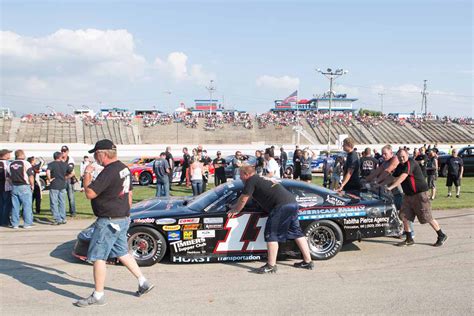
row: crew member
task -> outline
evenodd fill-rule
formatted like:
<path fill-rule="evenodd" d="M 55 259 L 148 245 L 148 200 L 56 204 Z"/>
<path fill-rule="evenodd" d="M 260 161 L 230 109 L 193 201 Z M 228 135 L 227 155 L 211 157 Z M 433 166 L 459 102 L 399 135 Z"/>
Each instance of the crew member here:
<path fill-rule="evenodd" d="M 244 183 L 244 188 L 240 197 L 229 213 L 229 217 L 235 217 L 243 208 L 251 196 L 265 211 L 269 213 L 265 228 L 264 236 L 267 243 L 268 261 L 265 265 L 258 269 L 257 272 L 262 274 L 269 273 L 273 273 L 277 271 L 276 261 L 278 252 L 279 242 L 286 242 L 287 239 L 294 239 L 303 256 L 303 261 L 294 264 L 296 268 L 313 269 L 314 265 L 311 259 L 307 240 L 300 227 L 298 219 L 298 205 L 294 196 L 275 180 L 257 175 L 253 166 L 245 165 L 240 168 L 240 178 Z"/>
<path fill-rule="evenodd" d="M 461 181 L 463 174 L 464 169 L 463 165 L 463 161 L 459 156 L 458 158 L 458 153 L 456 149 L 452 148 L 452 157 L 449 158 L 447 162 L 448 168 L 447 180 L 446 185 L 448 188 L 448 197 L 451 197 L 452 188 L 453 182 L 456 188 L 456 198 L 460 198 Z"/>
<path fill-rule="evenodd" d="M 0 152 L 0 226 L 6 226 L 10 225 L 10 215 L 12 207 L 11 200 L 11 192 L 12 188 L 8 170 L 9 168 L 9 162 L 12 151 L 3 148 Z"/>
<path fill-rule="evenodd" d="M 109 139 L 104 139 L 97 142 L 94 148 L 88 152 L 94 154 L 94 159 L 105 168 L 92 183 L 93 165 L 88 165 L 84 172 L 84 191 L 87 198 L 91 200 L 92 209 L 97 218 L 94 224 L 94 229 L 88 251 L 88 261 L 93 262 L 95 290 L 89 297 L 76 301 L 75 305 L 81 307 L 106 304 L 104 293 L 106 270 L 106 258 L 117 258 L 138 280 L 138 290 L 136 294 L 140 296 L 150 291 L 154 286 L 144 277 L 133 256 L 128 253 L 127 234 L 129 223 L 130 208 L 132 203 L 132 185 L 130 171 L 127 166 L 117 159 L 116 147 Z"/>
<path fill-rule="evenodd" d="M 32 193 L 34 189 L 34 171 L 30 163 L 25 160 L 25 154 L 23 150 L 15 150 L 15 160 L 9 164 L 9 174 L 13 186 L 11 194 L 12 200 L 12 206 L 11 223 L 13 229 L 18 229 L 20 220 L 20 208 L 23 207 L 23 214 L 24 224 L 23 229 L 31 228 L 33 224 L 32 203 Z"/>
<path fill-rule="evenodd" d="M 337 191 L 341 191 L 345 190 L 346 192 L 354 194 L 358 194 L 360 190 L 361 186 L 360 181 L 360 165 L 358 155 L 354 147 L 355 143 L 352 138 L 349 137 L 343 140 L 343 149 L 347 154 L 346 162 L 344 166 L 344 174 L 343 179 L 341 185 Z"/>
<path fill-rule="evenodd" d="M 226 182 L 226 178 L 225 171 L 226 161 L 222 156 L 221 152 L 219 151 L 217 152 L 217 156 L 213 161 L 214 170 L 214 175 L 215 185 L 216 187 L 221 184 Z"/>
<path fill-rule="evenodd" d="M 69 165 L 69 169 L 72 170 L 70 174 L 69 173 L 68 178 L 66 182 L 66 191 L 68 199 L 69 206 L 69 210 L 71 217 L 75 217 L 76 215 L 75 194 L 74 185 L 77 181 L 74 170 L 75 164 L 75 162 L 73 158 L 69 156 L 69 150 L 68 146 L 64 145 L 61 148 L 62 155 L 62 159 Z"/>

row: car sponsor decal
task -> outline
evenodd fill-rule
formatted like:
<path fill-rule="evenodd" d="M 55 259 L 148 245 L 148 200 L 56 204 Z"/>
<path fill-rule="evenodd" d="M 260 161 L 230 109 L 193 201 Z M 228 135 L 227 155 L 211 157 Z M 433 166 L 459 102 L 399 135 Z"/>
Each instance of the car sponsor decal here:
<path fill-rule="evenodd" d="M 311 207 L 322 203 L 323 200 L 322 197 L 316 196 L 303 197 L 297 196 L 296 199 L 297 203 L 302 207 Z"/>
<path fill-rule="evenodd" d="M 194 232 L 192 231 L 185 231 L 187 230 L 183 231 L 183 240 L 189 240 L 193 239 L 193 236 Z"/>
<path fill-rule="evenodd" d="M 326 200 L 326 202 L 333 205 L 340 206 L 345 205 L 345 202 L 343 200 L 339 199 L 336 197 L 329 195 L 327 195 Z"/>
<path fill-rule="evenodd" d="M 355 206 L 336 208 L 322 208 L 311 210 L 303 210 L 299 211 L 298 219 L 300 220 L 317 219 L 336 218 L 355 217 L 366 216 L 365 206 L 361 205 L 357 205 L 359 206 Z"/>
<path fill-rule="evenodd" d="M 223 224 L 207 224 L 203 226 L 206 228 L 204 229 L 223 229 Z"/>
<path fill-rule="evenodd" d="M 191 250 L 199 249 L 205 247 L 206 245 L 206 240 L 203 238 L 198 238 L 196 239 L 189 240 L 183 241 L 177 241 L 169 244 L 171 245 L 175 253 L 181 252 L 185 252 Z"/>
<path fill-rule="evenodd" d="M 141 218 L 137 219 L 135 219 L 134 218 L 133 223 L 151 223 L 155 222 L 155 219 L 151 218 Z"/>
<path fill-rule="evenodd" d="M 198 230 L 197 233 L 197 238 L 214 238 L 215 236 L 215 230 Z"/>
<path fill-rule="evenodd" d="M 169 241 L 173 241 L 180 240 L 181 238 L 181 232 L 179 231 L 171 231 L 169 232 L 168 233 L 168 239 Z"/>
<path fill-rule="evenodd" d="M 175 263 L 199 263 L 210 262 L 210 258 L 209 257 L 191 258 L 182 257 L 176 256 L 172 256 L 171 261 Z"/>
<path fill-rule="evenodd" d="M 157 219 L 155 222 L 155 224 L 160 225 L 168 225 L 176 223 L 176 219 L 168 218 L 164 218 L 162 219 Z"/>
<path fill-rule="evenodd" d="M 165 231 L 175 231 L 180 229 L 182 227 L 179 225 L 174 225 L 170 226 L 162 226 L 162 229 Z"/>
<path fill-rule="evenodd" d="M 197 230 L 201 228 L 201 224 L 186 224 L 188 225 L 183 225 L 183 230 Z"/>
<path fill-rule="evenodd" d="M 200 219 L 201 218 L 185 218 L 183 219 L 179 219 L 178 224 L 195 224 L 199 223 Z"/>
<path fill-rule="evenodd" d="M 263 252 L 267 249 L 265 240 L 264 239 L 264 228 L 267 220 L 267 216 L 253 215 L 259 218 L 253 222 L 254 227 L 251 227 L 250 220 L 252 214 L 243 214 L 242 213 L 232 218 L 228 218 L 224 226 L 227 231 L 227 233 L 224 240 L 220 240 L 215 248 L 214 253 L 241 252 Z M 254 240 L 248 240 L 244 239 L 244 233 L 249 230 L 255 231 L 257 234 Z"/>
<path fill-rule="evenodd" d="M 261 256 L 257 255 L 246 255 L 244 256 L 230 256 L 218 257 L 217 260 L 220 261 L 252 261 L 261 260 Z"/>
<path fill-rule="evenodd" d="M 344 229 L 371 229 L 375 228 L 390 227 L 389 223 L 390 217 L 386 217 L 368 218 L 363 217 L 359 218 L 347 218 L 343 219 Z"/>
<path fill-rule="evenodd" d="M 214 217 L 210 218 L 204 218 L 203 220 L 204 224 L 222 224 L 223 222 L 223 218 L 221 217 Z"/>

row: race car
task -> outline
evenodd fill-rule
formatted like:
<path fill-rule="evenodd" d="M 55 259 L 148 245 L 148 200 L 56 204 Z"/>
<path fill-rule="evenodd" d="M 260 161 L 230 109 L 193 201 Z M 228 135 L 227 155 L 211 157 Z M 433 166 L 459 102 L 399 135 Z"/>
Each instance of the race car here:
<path fill-rule="evenodd" d="M 148 157 L 142 156 L 144 157 L 138 157 L 131 160 L 127 164 L 128 167 L 132 167 L 138 165 L 144 165 L 153 161 L 158 157 Z"/>
<path fill-rule="evenodd" d="M 130 218 L 131 222 L 128 234 L 128 246 L 140 266 L 149 266 L 161 261 L 167 254 L 171 262 L 182 263 L 241 261 L 254 261 L 266 257 L 266 244 L 264 240 L 264 229 L 268 215 L 251 199 L 242 211 L 234 218 L 227 217 L 230 206 L 240 195 L 243 188 L 243 181 L 237 180 L 225 183 L 196 197 L 152 198 L 133 205 Z M 325 260 L 334 257 L 345 243 L 372 237 L 399 235 L 402 229 L 397 210 L 393 204 L 392 197 L 380 191 L 361 192 L 361 196 L 342 195 L 318 186 L 295 180 L 280 180 L 281 184 L 295 196 L 299 206 L 299 220 L 303 231 L 307 238 L 312 258 L 316 260 Z M 90 239 L 94 229 L 92 225 L 79 233 L 73 252 L 75 257 L 85 260 Z M 296 248 L 292 241 L 280 245 L 280 254 L 295 252 Z"/>

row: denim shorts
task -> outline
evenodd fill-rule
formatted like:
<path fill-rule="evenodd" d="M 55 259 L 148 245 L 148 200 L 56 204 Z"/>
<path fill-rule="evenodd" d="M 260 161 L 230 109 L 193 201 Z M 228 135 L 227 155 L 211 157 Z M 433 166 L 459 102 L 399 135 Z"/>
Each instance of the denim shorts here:
<path fill-rule="evenodd" d="M 278 206 L 270 212 L 265 228 L 264 236 L 266 242 L 285 242 L 289 239 L 297 239 L 304 236 L 299 223 L 298 216 L 298 204 L 292 203 Z"/>
<path fill-rule="evenodd" d="M 88 261 L 93 262 L 99 260 L 106 260 L 109 258 L 118 258 L 128 254 L 127 232 L 128 230 L 130 221 L 128 217 L 117 219 L 112 219 L 104 217 L 99 217 L 94 224 L 94 230 L 92 234 L 88 250 L 87 259 Z"/>

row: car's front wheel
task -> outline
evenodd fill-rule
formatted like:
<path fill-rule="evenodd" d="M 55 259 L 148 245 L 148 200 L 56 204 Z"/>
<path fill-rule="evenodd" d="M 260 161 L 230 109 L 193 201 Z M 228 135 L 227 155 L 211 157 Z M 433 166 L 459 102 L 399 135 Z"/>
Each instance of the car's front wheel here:
<path fill-rule="evenodd" d="M 312 222 L 306 229 L 305 234 L 308 240 L 311 257 L 315 260 L 326 260 L 332 258 L 339 252 L 342 247 L 344 239 L 342 231 L 336 223 L 326 220 Z"/>
<path fill-rule="evenodd" d="M 152 184 L 153 180 L 152 175 L 150 173 L 146 172 L 142 172 L 139 177 L 139 184 L 142 186 L 147 186 L 151 184 Z"/>
<path fill-rule="evenodd" d="M 167 247 L 166 241 L 163 235 L 155 229 L 148 227 L 131 227 L 128 233 L 128 245 L 129 249 L 136 260 L 139 266 L 150 266 L 162 260 L 166 253 Z"/>

